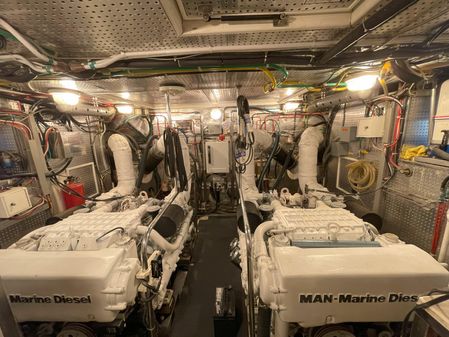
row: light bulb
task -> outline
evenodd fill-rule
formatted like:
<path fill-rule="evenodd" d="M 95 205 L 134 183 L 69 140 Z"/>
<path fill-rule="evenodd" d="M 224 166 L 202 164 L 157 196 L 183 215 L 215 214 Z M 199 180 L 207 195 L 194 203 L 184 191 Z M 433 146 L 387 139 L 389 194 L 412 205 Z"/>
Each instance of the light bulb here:
<path fill-rule="evenodd" d="M 220 120 L 222 117 L 222 113 L 220 109 L 216 108 L 212 109 L 210 113 L 210 117 L 215 120 Z"/>
<path fill-rule="evenodd" d="M 57 105 L 67 105 L 74 106 L 78 104 L 79 103 L 80 95 L 75 93 L 69 92 L 64 92 L 54 91 L 56 92 L 51 92 L 53 99 Z"/>
<path fill-rule="evenodd" d="M 374 87 L 378 79 L 378 75 L 372 74 L 367 74 L 369 75 L 364 75 L 356 77 L 346 80 L 347 89 L 350 91 L 361 91 L 368 90 Z"/>
<path fill-rule="evenodd" d="M 118 112 L 122 114 L 131 114 L 134 110 L 133 106 L 129 105 L 117 105 L 115 106 Z"/>
<path fill-rule="evenodd" d="M 75 81 L 71 79 L 67 79 L 65 80 L 61 80 L 60 83 L 62 86 L 62 87 L 66 89 L 77 90 L 77 85 Z"/>
<path fill-rule="evenodd" d="M 288 102 L 283 105 L 283 110 L 286 111 L 292 111 L 296 110 L 299 106 L 299 102 Z"/>

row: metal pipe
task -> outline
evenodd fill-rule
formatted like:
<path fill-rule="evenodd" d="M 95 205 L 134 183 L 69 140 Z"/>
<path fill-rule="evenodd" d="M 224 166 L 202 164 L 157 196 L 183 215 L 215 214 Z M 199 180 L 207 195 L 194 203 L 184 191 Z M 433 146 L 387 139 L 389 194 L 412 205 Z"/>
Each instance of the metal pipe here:
<path fill-rule="evenodd" d="M 406 9 L 417 2 L 417 0 L 396 0 L 389 3 L 350 31 L 335 45 L 324 53 L 316 62 L 318 64 L 324 64 L 335 57 L 339 55 L 363 38 L 369 33 L 393 18 Z"/>
<path fill-rule="evenodd" d="M 230 162 L 231 181 L 231 203 L 234 208 L 236 200 L 234 199 L 235 194 L 235 185 L 238 183 L 233 179 L 237 176 L 236 175 L 235 165 L 231 164 L 232 163 L 234 163 L 235 153 L 233 144 L 234 140 L 234 116 L 238 109 L 234 106 L 228 106 L 223 109 L 223 113 L 224 117 L 226 117 L 226 113 L 229 109 L 229 117 L 230 121 L 229 136 L 231 145 L 230 148 L 231 163 Z"/>
<path fill-rule="evenodd" d="M 436 114 L 437 104 L 437 85 L 438 84 L 434 83 L 433 84 L 431 92 L 431 97 L 429 113 L 428 119 L 429 123 L 429 130 L 428 135 L 427 144 L 431 144 L 433 138 L 434 124 L 434 120 L 433 118 Z"/>
<path fill-rule="evenodd" d="M 347 103 L 354 101 L 363 100 L 370 98 L 373 94 L 373 90 L 367 90 L 363 91 L 347 91 L 341 92 L 318 99 L 314 101 L 307 105 L 306 110 L 305 108 L 306 113 L 313 113 L 323 111 L 330 109 L 335 106 L 342 104 Z"/>
<path fill-rule="evenodd" d="M 166 110 L 168 122 L 169 127 L 172 127 L 172 118 L 171 113 L 170 100 L 169 93 L 167 92 L 165 92 Z"/>
<path fill-rule="evenodd" d="M 148 243 L 150 236 L 151 232 L 159 220 L 178 195 L 179 194 L 179 190 L 177 190 L 175 194 L 172 197 L 163 207 L 156 216 L 151 222 L 148 226 L 148 228 L 142 240 L 140 252 L 140 257 L 143 269 L 148 269 L 148 265 L 147 256 L 148 256 L 147 249 Z"/>
<path fill-rule="evenodd" d="M 253 259 L 252 248 L 252 236 L 245 205 L 243 191 L 241 183 L 241 174 L 239 175 L 236 174 L 236 179 L 238 187 L 241 207 L 243 218 L 247 255 L 246 253 L 247 260 L 246 262 L 247 266 L 248 286 L 247 284 L 248 294 L 248 327 L 249 337 L 255 337 L 255 316 L 254 307 L 255 303 L 254 296 L 253 269 L 253 264 L 252 257 Z"/>

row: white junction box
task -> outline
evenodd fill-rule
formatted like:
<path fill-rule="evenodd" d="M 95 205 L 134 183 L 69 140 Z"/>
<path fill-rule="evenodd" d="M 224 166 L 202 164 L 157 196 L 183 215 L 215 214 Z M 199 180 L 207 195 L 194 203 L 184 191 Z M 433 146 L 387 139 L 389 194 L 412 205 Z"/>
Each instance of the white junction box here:
<path fill-rule="evenodd" d="M 27 210 L 32 207 L 31 201 L 26 187 L 14 187 L 10 189 L 0 192 L 0 218 L 9 218 Z"/>
<path fill-rule="evenodd" d="M 384 128 L 385 116 L 373 116 L 371 117 L 367 117 L 362 119 L 358 122 L 357 133 L 357 138 L 379 138 L 383 137 L 384 133 Z"/>
<path fill-rule="evenodd" d="M 208 174 L 215 173 L 229 173 L 229 141 L 205 141 L 206 163 L 206 171 Z"/>

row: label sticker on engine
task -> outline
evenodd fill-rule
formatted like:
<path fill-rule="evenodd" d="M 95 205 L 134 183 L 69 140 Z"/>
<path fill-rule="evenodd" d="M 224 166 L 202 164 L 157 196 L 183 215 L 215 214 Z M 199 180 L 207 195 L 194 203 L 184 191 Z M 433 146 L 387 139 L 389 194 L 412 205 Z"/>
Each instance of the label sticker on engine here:
<path fill-rule="evenodd" d="M 71 296 L 56 294 L 49 296 L 29 295 L 26 296 L 18 294 L 9 294 L 8 297 L 11 304 L 24 304 L 28 303 L 33 304 L 31 303 L 38 304 L 88 304 L 92 303 L 90 295 L 82 296 Z"/>
<path fill-rule="evenodd" d="M 409 295 L 401 293 L 390 293 L 387 295 L 373 295 L 369 294 L 361 295 L 356 295 L 348 293 L 335 295 L 331 293 L 325 294 L 318 293 L 314 294 L 299 294 L 299 303 L 307 303 L 305 304 L 314 303 L 398 303 L 417 302 L 419 297 L 418 295 Z"/>

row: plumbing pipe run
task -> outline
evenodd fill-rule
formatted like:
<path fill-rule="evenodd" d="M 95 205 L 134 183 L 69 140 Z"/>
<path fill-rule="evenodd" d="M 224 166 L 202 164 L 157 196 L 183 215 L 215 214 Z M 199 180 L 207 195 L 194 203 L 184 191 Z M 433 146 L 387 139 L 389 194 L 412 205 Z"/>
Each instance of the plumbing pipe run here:
<path fill-rule="evenodd" d="M 365 100 L 371 98 L 375 92 L 372 90 L 365 90 L 363 91 L 346 91 L 326 96 L 326 97 L 315 100 L 308 104 L 306 108 L 306 114 L 314 113 L 328 110 L 338 105 L 351 102 Z"/>
<path fill-rule="evenodd" d="M 258 189 L 255 182 L 256 180 L 254 158 L 247 164 L 245 172 L 241 175 L 242 181 L 242 188 L 244 196 L 244 201 L 250 201 L 257 204 L 257 200 L 262 197 L 262 193 L 259 193 Z M 253 132 L 255 140 L 255 146 L 259 146 L 264 152 L 270 152 L 273 145 L 272 136 L 267 131 L 256 129 L 254 129 Z M 276 154 L 272 157 L 283 165 L 287 157 L 286 151 L 280 147 Z M 289 170 L 296 166 L 296 162 L 292 161 L 292 162 L 289 166 Z"/>
<path fill-rule="evenodd" d="M 150 239 L 159 249 L 167 251 L 165 252 L 171 253 L 178 249 L 188 236 L 192 215 L 193 217 L 193 213 L 191 210 L 183 222 L 181 227 L 179 230 L 175 240 L 171 243 L 169 242 L 161 235 L 155 230 L 151 231 L 150 235 Z M 137 226 L 137 234 L 141 235 L 145 234 L 148 228 L 147 226 Z"/>
<path fill-rule="evenodd" d="M 323 190 L 327 191 L 327 189 L 317 182 L 317 164 L 318 150 L 319 146 L 324 140 L 323 132 L 321 127 L 308 127 L 303 133 L 299 142 L 298 147 L 299 150 L 298 155 L 299 160 L 298 165 L 298 181 L 302 192 L 305 193 L 305 186 L 307 185 L 309 189 Z"/>
<path fill-rule="evenodd" d="M 121 196 L 132 194 L 134 190 L 136 177 L 135 174 L 132 157 L 132 151 L 128 141 L 124 136 L 117 134 L 112 134 L 108 140 L 108 145 L 113 153 L 114 161 L 116 168 L 117 174 L 117 178 L 118 182 L 116 187 L 109 191 L 108 193 L 118 194 Z"/>
<path fill-rule="evenodd" d="M 100 195 L 95 199 L 102 200 L 130 195 L 134 192 L 136 176 L 132 158 L 132 150 L 126 137 L 118 134 L 112 134 L 108 140 L 108 145 L 113 153 L 114 161 L 116 167 L 117 177 L 117 185 L 109 191 Z M 94 212 L 109 212 L 119 205 L 120 201 L 115 200 L 111 201 L 101 201 L 97 202 L 94 208 Z"/>
<path fill-rule="evenodd" d="M 178 231 L 177 235 L 173 242 L 169 242 L 154 229 L 150 231 L 149 239 L 155 245 L 152 247 L 165 251 L 162 260 L 162 265 L 163 271 L 158 294 L 153 303 L 156 308 L 160 308 L 163 303 L 167 288 L 169 282 L 172 274 L 175 270 L 181 253 L 185 243 L 189 237 L 192 229 L 191 220 L 194 212 L 190 209 L 187 215 Z M 136 234 L 146 236 L 150 227 L 140 225 L 136 229 Z M 163 210 L 159 212 L 162 214 Z M 157 222 L 156 217 L 155 220 Z"/>

